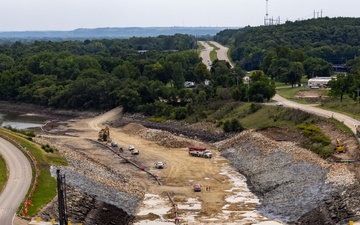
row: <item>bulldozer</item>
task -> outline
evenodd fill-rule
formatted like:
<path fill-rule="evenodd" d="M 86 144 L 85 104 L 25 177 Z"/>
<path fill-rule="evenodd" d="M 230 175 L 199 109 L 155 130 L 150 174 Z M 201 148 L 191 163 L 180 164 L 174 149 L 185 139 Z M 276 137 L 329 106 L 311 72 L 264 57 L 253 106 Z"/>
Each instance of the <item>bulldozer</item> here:
<path fill-rule="evenodd" d="M 335 149 L 337 154 L 338 152 L 338 154 L 341 153 L 345 153 L 346 149 L 344 145 L 342 144 L 340 139 L 337 139 L 337 144 Z"/>
<path fill-rule="evenodd" d="M 111 142 L 110 135 L 109 127 L 107 125 L 105 128 L 100 130 L 98 136 L 98 140 L 100 141 Z"/>

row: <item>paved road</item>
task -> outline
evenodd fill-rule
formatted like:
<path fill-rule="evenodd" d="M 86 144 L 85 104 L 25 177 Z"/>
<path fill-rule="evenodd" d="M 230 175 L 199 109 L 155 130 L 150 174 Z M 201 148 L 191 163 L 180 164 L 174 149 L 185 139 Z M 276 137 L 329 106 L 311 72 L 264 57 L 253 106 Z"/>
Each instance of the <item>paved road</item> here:
<path fill-rule="evenodd" d="M 217 50 L 217 58 L 220 60 L 224 60 L 228 62 L 229 62 L 229 63 L 232 69 L 234 67 L 230 61 L 227 54 L 228 50 L 228 48 L 216 42 L 213 41 L 209 42 L 219 48 L 219 50 Z"/>
<path fill-rule="evenodd" d="M 205 47 L 205 49 L 201 51 L 200 56 L 203 60 L 202 61 L 207 67 L 208 71 L 209 69 L 210 71 L 211 67 L 210 53 L 213 49 L 213 47 L 211 47 L 211 46 L 206 43 L 208 42 L 203 41 L 199 41 L 200 44 Z"/>
<path fill-rule="evenodd" d="M 341 122 L 342 122 L 352 130 L 352 132 L 356 134 L 356 128 L 355 126 L 360 124 L 360 121 L 357 120 L 343 114 L 334 112 L 327 110 L 322 109 L 309 105 L 293 102 L 282 97 L 277 94 L 273 97 L 273 100 L 281 102 L 286 106 L 289 107 L 298 108 L 302 110 L 307 112 L 312 113 L 328 118 L 332 117 Z"/>
<path fill-rule="evenodd" d="M 1 138 L 0 139 L 0 153 L 6 162 L 8 169 L 9 176 L 8 177 L 8 181 L 5 188 L 0 196 L 0 225 L 12 225 L 14 216 L 18 208 L 22 201 L 24 201 L 26 193 L 28 192 L 31 183 L 32 175 L 32 171 L 30 163 L 23 153 L 9 142 Z"/>
<path fill-rule="evenodd" d="M 201 51 L 200 56 L 203 60 L 202 61 L 207 67 L 210 71 L 211 67 L 210 53 L 214 48 L 210 46 L 207 42 L 203 41 L 199 41 L 199 43 L 205 47 L 205 49 Z M 229 59 L 227 55 L 228 48 L 216 42 L 213 41 L 209 42 L 219 48 L 219 50 L 217 50 L 217 58 L 220 60 L 224 60 L 228 62 L 231 66 L 233 69 L 233 66 Z"/>

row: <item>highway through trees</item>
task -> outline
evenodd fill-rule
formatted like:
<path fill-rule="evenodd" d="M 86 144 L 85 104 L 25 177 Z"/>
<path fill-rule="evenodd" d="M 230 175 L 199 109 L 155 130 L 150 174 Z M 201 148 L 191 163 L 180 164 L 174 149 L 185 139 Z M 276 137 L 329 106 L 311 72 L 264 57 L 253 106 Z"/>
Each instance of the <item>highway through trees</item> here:
<path fill-rule="evenodd" d="M 1 224 L 8 225 L 13 224 L 13 220 L 19 206 L 24 200 L 30 186 L 32 178 L 32 169 L 31 165 L 29 161 L 23 153 L 23 152 L 9 142 L 1 138 L 0 139 L 0 153 L 6 162 L 8 174 L 8 180 L 6 185 L 0 196 L 0 218 Z"/>
<path fill-rule="evenodd" d="M 212 41 L 210 43 L 220 49 L 217 50 L 217 56 L 218 60 L 222 60 L 227 61 L 230 65 L 232 69 L 234 67 L 229 59 L 227 54 L 228 50 L 228 48 L 216 42 Z"/>
<path fill-rule="evenodd" d="M 203 60 L 202 61 L 207 67 L 210 71 L 211 68 L 211 64 L 212 64 L 210 57 L 210 52 L 213 51 L 214 48 L 204 41 L 199 41 L 200 44 L 206 48 L 200 52 L 200 56 Z M 218 60 L 224 60 L 228 62 L 232 68 L 234 67 L 229 59 L 227 55 L 228 49 L 228 48 L 216 42 L 212 41 L 208 42 L 220 49 L 216 50 Z"/>

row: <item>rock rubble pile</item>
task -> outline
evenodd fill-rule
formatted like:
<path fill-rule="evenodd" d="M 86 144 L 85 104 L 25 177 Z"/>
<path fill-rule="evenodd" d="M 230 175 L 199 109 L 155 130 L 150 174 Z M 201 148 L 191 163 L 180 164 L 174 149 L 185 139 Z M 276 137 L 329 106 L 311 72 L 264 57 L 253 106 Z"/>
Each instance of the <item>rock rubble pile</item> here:
<path fill-rule="evenodd" d="M 356 182 L 354 175 L 345 166 L 329 163 L 310 151 L 301 148 L 292 143 L 286 142 L 276 142 L 254 131 L 245 131 L 234 137 L 214 144 L 222 152 L 221 154 L 230 160 L 233 167 L 246 176 L 251 184 L 254 191 L 260 195 L 262 203 L 259 210 L 269 217 L 287 222 L 297 221 L 304 215 L 313 209 L 318 207 L 326 200 L 344 190 L 350 185 Z"/>

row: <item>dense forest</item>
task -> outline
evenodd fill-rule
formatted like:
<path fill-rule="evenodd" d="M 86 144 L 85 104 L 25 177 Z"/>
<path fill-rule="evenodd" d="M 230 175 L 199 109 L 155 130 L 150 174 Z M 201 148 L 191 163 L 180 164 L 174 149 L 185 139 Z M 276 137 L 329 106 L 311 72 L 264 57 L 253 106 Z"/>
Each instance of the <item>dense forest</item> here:
<path fill-rule="evenodd" d="M 341 75 L 338 81 L 335 80 L 330 83 L 333 88 L 331 95 L 342 97 L 345 94 L 349 94 L 354 100 L 358 97 L 354 95 L 354 91 L 360 86 L 359 59 L 356 57 L 360 55 L 360 18 L 330 18 L 327 17 L 293 22 L 288 21 L 284 24 L 271 26 L 249 27 L 242 29 L 229 29 L 219 32 L 213 39 L 230 47 L 230 56 L 237 66 L 244 70 L 261 70 L 272 79 L 294 85 L 300 83 L 302 77 L 305 75 L 309 78 L 316 77 L 328 77 L 334 74 L 334 65 L 342 64 L 349 76 Z"/>
<path fill-rule="evenodd" d="M 209 103 L 220 102 L 213 107 L 219 107 L 228 101 L 267 102 L 275 95 L 275 81 L 298 85 L 302 77 L 329 76 L 333 74 L 333 64 L 338 63 L 349 65 L 350 75 L 339 75 L 337 80 L 331 82 L 331 95 L 342 97 L 345 93 L 356 100 L 355 90 L 360 87 L 360 59 L 355 57 L 360 53 L 359 38 L 360 19 L 344 18 L 322 18 L 305 21 L 291 22 L 282 25 L 262 27 L 248 27 L 236 30 L 225 30 L 217 34 L 213 39 L 230 46 L 230 54 L 236 66 L 232 68 L 226 61 L 214 60 L 210 72 L 199 56 L 196 36 L 179 34 L 169 36 L 165 35 L 154 37 L 134 37 L 126 39 L 108 39 L 73 41 L 54 41 L 14 42 L 0 45 L 0 100 L 25 102 L 49 107 L 82 110 L 107 110 L 117 106 L 123 106 L 126 112 L 141 112 L 147 115 L 160 118 L 185 119 L 199 120 L 208 118 Z M 195 82 L 196 86 L 192 88 L 184 88 L 185 81 Z M 250 79 L 244 82 L 245 70 L 251 70 Z"/>
<path fill-rule="evenodd" d="M 261 71 L 255 73 L 253 83 L 248 85 L 235 81 L 243 78 L 244 72 L 238 69 L 231 69 L 229 64 L 224 61 L 214 61 L 210 72 L 198 54 L 195 36 L 177 34 L 172 36 L 163 36 L 143 38 L 113 39 L 55 42 L 47 41 L 36 41 L 32 43 L 17 43 L 0 45 L 0 100 L 26 102 L 50 107 L 59 108 L 85 110 L 107 110 L 120 105 L 128 112 L 141 112 L 151 116 L 178 119 L 182 119 L 194 114 L 197 119 L 206 118 L 205 106 L 208 101 L 233 99 L 240 100 L 268 101 L 275 94 L 275 88 Z M 185 81 L 192 81 L 196 83 L 196 88 L 184 88 Z M 205 85 L 205 80 L 209 81 L 212 85 Z"/>
<path fill-rule="evenodd" d="M 360 54 L 360 18 L 326 18 L 321 18 L 292 22 L 289 21 L 284 24 L 271 26 L 249 27 L 242 29 L 230 29 L 219 32 L 214 38 L 214 40 L 231 47 L 231 57 L 233 61 L 238 63 L 244 70 L 252 70 L 261 68 L 262 61 L 266 57 L 270 57 L 274 55 L 276 50 L 279 46 L 295 51 L 291 57 L 297 57 L 297 59 L 292 58 L 290 61 L 302 61 L 308 58 L 318 59 L 320 58 L 332 64 L 345 64 L 348 60 L 353 59 Z"/>

